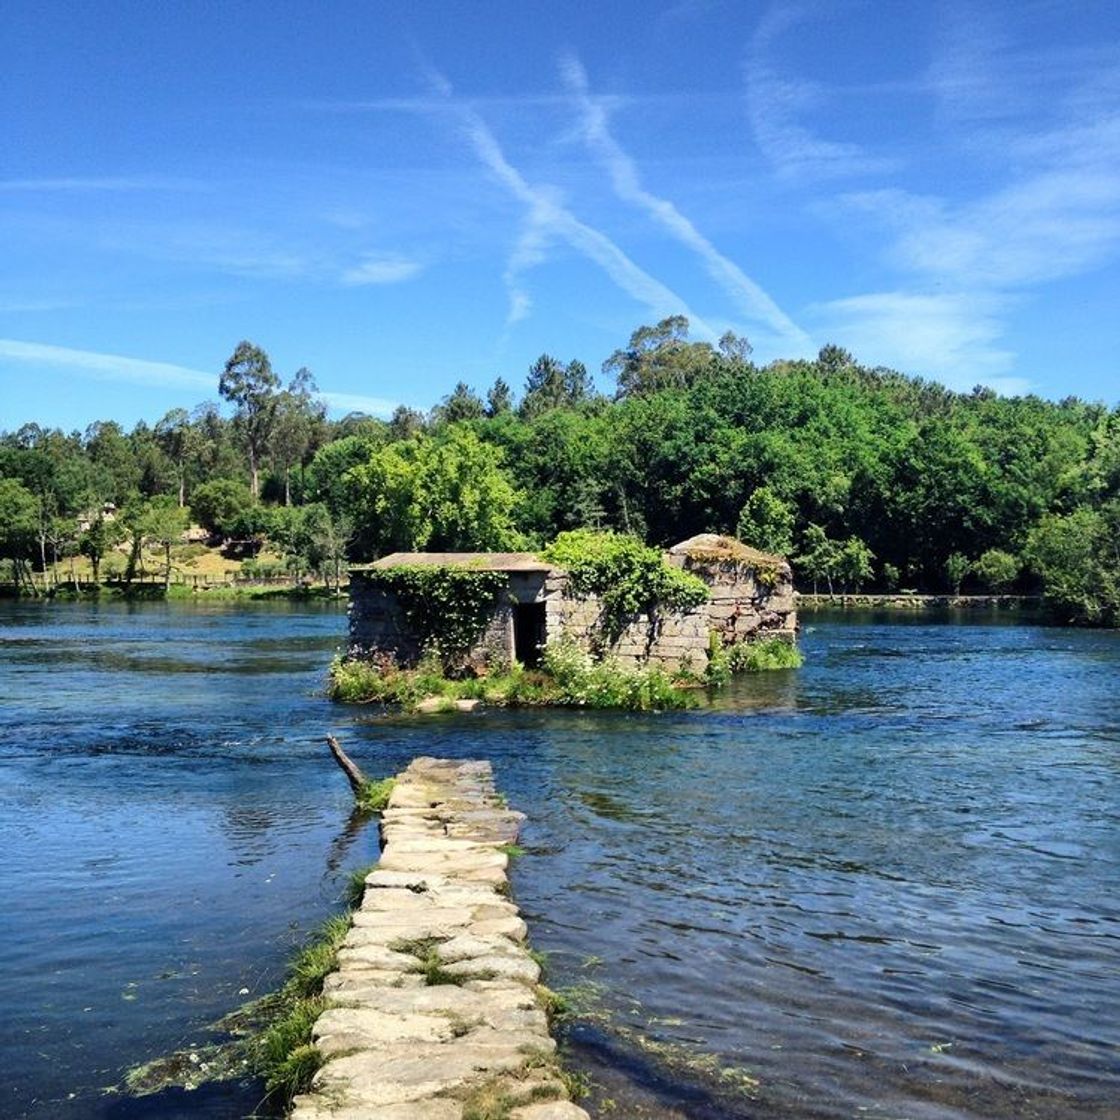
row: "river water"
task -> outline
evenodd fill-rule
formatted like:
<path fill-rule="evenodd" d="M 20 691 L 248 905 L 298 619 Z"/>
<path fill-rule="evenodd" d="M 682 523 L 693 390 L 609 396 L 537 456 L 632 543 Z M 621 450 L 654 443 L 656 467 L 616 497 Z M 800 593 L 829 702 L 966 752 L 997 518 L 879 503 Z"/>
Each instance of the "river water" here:
<path fill-rule="evenodd" d="M 571 990 L 580 1013 L 571 1032 L 570 1062 L 592 1078 L 591 1111 L 598 1116 L 668 1118 L 1120 1118 L 1120 635 L 962 621 L 806 616 L 805 669 L 741 681 L 706 710 L 667 715 L 494 712 L 406 718 L 322 698 L 325 663 L 344 639 L 345 615 L 332 607 L 0 604 L 0 1117 L 228 1118 L 247 1115 L 261 1095 L 253 1081 L 135 1101 L 110 1091 L 128 1066 L 207 1039 L 206 1024 L 277 983 L 291 948 L 334 908 L 348 871 L 376 858 L 375 830 L 349 819 L 349 792 L 322 743 L 333 732 L 373 778 L 393 773 L 418 753 L 492 759 L 500 789 L 529 816 L 512 882 L 554 987 Z"/>

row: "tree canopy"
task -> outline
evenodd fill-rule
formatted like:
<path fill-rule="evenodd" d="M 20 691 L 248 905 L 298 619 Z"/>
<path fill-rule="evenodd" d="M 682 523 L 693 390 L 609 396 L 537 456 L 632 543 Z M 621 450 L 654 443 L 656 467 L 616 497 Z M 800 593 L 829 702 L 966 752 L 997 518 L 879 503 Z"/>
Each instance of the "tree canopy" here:
<path fill-rule="evenodd" d="M 355 413 L 331 422 L 306 370 L 283 384 L 266 353 L 251 342 L 238 344 L 216 383 L 222 402 L 171 410 L 155 424 L 126 431 L 110 418 L 70 434 L 31 424 L 0 436 L 0 491 L 6 516 L 0 551 L 22 580 L 67 547 L 102 552 L 105 516 L 166 495 L 219 537 L 268 536 L 294 541 L 293 521 L 275 517 L 276 506 L 318 507 L 298 548 L 309 556 L 339 539 L 350 560 L 364 560 L 394 549 L 481 549 L 544 544 L 562 532 L 589 527 L 635 534 L 652 545 L 668 545 L 704 530 L 737 534 L 754 546 L 792 556 L 801 587 L 1042 592 L 1062 620 L 1102 623 L 1117 619 L 1120 486 L 1120 408 L 1071 398 L 1056 403 L 1032 396 L 1001 397 L 987 390 L 962 393 L 887 369 L 866 367 L 836 344 L 823 347 L 815 360 L 754 365 L 749 341 L 728 333 L 716 345 L 691 339 L 687 319 L 676 316 L 639 328 L 602 365 L 611 383 L 598 388 L 581 361 L 542 355 L 518 379 L 506 372 L 483 394 L 463 380 L 430 412 L 402 404 L 387 421 Z"/>

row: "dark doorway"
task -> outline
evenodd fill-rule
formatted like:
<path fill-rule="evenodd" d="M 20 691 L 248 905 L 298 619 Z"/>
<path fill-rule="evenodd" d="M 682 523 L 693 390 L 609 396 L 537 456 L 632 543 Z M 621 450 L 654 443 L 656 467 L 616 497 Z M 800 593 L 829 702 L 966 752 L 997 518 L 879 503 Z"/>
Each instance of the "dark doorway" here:
<path fill-rule="evenodd" d="M 529 668 L 535 668 L 539 666 L 541 658 L 541 648 L 546 640 L 545 603 L 519 603 L 514 605 L 514 655 L 517 661 Z"/>

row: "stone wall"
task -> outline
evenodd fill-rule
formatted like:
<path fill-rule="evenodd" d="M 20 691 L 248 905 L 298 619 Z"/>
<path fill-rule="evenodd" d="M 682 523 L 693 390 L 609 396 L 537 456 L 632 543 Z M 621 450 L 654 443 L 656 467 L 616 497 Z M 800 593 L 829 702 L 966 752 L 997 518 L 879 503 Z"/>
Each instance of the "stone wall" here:
<path fill-rule="evenodd" d="M 361 569 L 355 569 L 350 572 L 349 611 L 349 652 L 351 656 L 389 655 L 400 665 L 414 665 L 423 653 L 416 635 L 411 629 L 395 595 L 386 592 Z M 468 658 L 473 663 L 485 663 L 491 659 L 508 659 L 512 651 L 512 603 L 509 597 L 500 595 L 493 614 Z"/>

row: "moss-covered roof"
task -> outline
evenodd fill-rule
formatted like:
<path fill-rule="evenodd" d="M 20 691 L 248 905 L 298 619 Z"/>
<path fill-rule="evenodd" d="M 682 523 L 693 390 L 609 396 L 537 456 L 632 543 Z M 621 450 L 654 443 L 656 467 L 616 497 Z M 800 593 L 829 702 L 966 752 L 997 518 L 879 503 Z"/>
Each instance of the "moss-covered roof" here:
<path fill-rule="evenodd" d="M 668 551 L 671 556 L 684 556 L 695 560 L 735 562 L 773 566 L 780 566 L 789 563 L 784 557 L 755 549 L 732 537 L 709 533 L 694 536 L 671 547 Z"/>
<path fill-rule="evenodd" d="M 554 566 L 541 559 L 538 555 L 528 552 L 397 552 L 381 558 L 365 568 L 375 570 L 399 567 L 454 567 L 507 572 L 545 572 L 554 570 Z"/>

